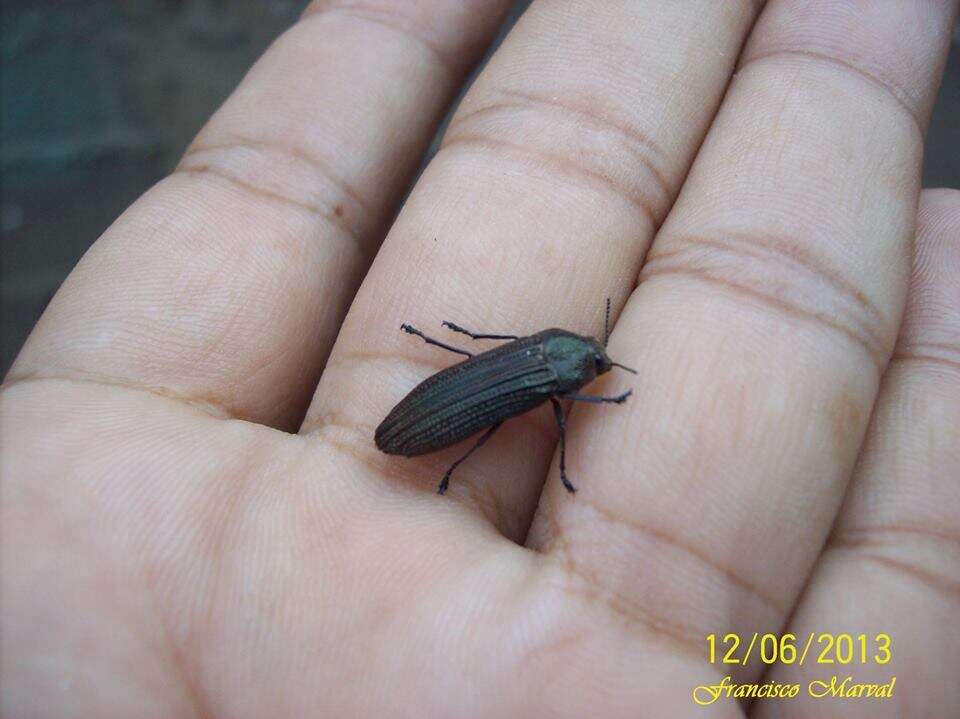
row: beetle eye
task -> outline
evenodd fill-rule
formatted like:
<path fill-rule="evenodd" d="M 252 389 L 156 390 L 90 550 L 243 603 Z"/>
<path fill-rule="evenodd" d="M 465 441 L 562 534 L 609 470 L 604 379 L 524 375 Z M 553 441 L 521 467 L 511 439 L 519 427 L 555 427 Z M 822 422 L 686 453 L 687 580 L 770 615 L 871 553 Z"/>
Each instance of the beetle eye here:
<path fill-rule="evenodd" d="M 609 371 L 612 365 L 608 357 L 602 352 L 594 352 L 594 358 L 595 370 L 597 375 L 603 374 Z"/>

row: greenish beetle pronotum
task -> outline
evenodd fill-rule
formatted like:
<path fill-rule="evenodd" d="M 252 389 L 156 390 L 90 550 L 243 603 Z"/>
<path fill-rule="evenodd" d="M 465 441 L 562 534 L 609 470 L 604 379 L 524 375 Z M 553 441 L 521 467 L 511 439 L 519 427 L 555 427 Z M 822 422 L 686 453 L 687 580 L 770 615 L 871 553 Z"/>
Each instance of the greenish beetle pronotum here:
<path fill-rule="evenodd" d="M 608 299 L 603 344 L 594 339 L 559 329 L 548 329 L 527 337 L 493 334 L 477 334 L 449 322 L 442 322 L 445 327 L 473 338 L 510 340 L 505 344 L 477 355 L 431 338 L 406 323 L 401 330 L 420 337 L 430 344 L 467 356 L 467 360 L 436 373 L 414 388 L 388 415 L 376 429 L 375 440 L 377 448 L 389 455 L 417 456 L 449 447 L 482 430 L 487 430 L 469 451 L 450 466 L 439 484 L 438 493 L 443 494 L 456 467 L 487 441 L 504 421 L 550 401 L 560 430 L 560 474 L 564 487 L 571 493 L 576 491 L 565 471 L 565 419 L 559 399 L 598 403 L 622 403 L 630 396 L 631 390 L 612 397 L 575 394 L 577 390 L 615 366 L 636 374 L 634 370 L 612 361 L 605 352 L 609 321 L 609 303 Z"/>

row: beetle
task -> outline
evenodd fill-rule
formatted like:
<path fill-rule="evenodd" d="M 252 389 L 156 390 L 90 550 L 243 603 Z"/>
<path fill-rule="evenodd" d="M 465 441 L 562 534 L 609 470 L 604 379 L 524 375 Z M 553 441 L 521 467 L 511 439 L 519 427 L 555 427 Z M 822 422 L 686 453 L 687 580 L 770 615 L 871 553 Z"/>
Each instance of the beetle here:
<path fill-rule="evenodd" d="M 493 435 L 503 422 L 551 401 L 560 433 L 560 474 L 563 485 L 571 494 L 577 490 L 566 475 L 565 462 L 566 419 L 559 399 L 593 403 L 624 403 L 632 390 L 613 397 L 577 394 L 577 390 L 616 366 L 636 375 L 635 370 L 611 360 L 605 350 L 608 337 L 610 304 L 607 299 L 603 342 L 561 329 L 549 329 L 524 337 L 502 334 L 475 333 L 446 320 L 441 325 L 474 339 L 508 340 L 504 344 L 477 355 L 430 337 L 409 324 L 400 325 L 402 331 L 422 338 L 426 343 L 466 356 L 465 360 L 431 376 L 418 385 L 397 404 L 375 430 L 375 442 L 378 449 L 389 455 L 418 456 L 449 447 L 482 430 L 487 429 L 472 448 L 450 466 L 438 486 L 438 494 L 445 494 L 454 470 Z"/>

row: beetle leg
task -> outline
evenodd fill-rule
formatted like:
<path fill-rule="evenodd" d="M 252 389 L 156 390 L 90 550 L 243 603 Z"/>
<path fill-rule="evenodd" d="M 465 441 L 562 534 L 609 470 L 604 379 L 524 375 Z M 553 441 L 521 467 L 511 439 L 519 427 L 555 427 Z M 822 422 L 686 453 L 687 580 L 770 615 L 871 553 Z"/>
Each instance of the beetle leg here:
<path fill-rule="evenodd" d="M 450 478 L 455 468 L 468 458 L 472 453 L 486 442 L 503 423 L 499 422 L 490 427 L 480 438 L 474 446 L 465 454 L 461 458 L 454 462 L 446 472 L 439 485 L 438 490 L 438 494 L 443 495 L 446 491 L 448 487 Z"/>
<path fill-rule="evenodd" d="M 632 395 L 632 390 L 629 390 L 619 395 L 613 397 L 573 394 L 573 393 L 561 395 L 563 399 L 599 404 L 604 403 L 610 403 L 621 404 L 625 402 L 628 397 Z"/>
<path fill-rule="evenodd" d="M 448 321 L 443 321 L 442 325 L 456 332 L 470 336 L 473 340 L 484 339 L 515 340 L 519 337 L 514 335 L 486 334 L 474 333 L 460 326 Z"/>
<path fill-rule="evenodd" d="M 565 440 L 566 422 L 561 404 L 556 397 L 551 397 L 551 402 L 553 405 L 555 417 L 560 430 L 560 470 L 561 480 L 565 488 L 571 493 L 575 493 L 577 490 L 567 477 L 565 467 Z"/>
<path fill-rule="evenodd" d="M 427 336 L 413 326 L 406 324 L 401 324 L 401 331 L 421 337 L 426 343 L 446 349 L 450 351 L 470 357 L 473 356 L 471 352 L 457 348 L 434 339 Z"/>

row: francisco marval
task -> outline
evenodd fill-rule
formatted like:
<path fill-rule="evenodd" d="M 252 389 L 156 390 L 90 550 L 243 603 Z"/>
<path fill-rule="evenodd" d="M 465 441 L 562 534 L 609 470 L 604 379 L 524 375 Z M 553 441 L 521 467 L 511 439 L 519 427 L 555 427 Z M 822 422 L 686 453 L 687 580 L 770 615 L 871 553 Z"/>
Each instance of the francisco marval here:
<path fill-rule="evenodd" d="M 693 691 L 693 701 L 702 706 L 712 704 L 722 697 L 740 699 L 750 698 L 759 699 L 788 699 L 796 697 L 800 692 L 800 684 L 781 684 L 773 681 L 762 684 L 733 684 L 731 676 L 726 676 L 718 684 L 696 686 Z M 845 698 L 869 698 L 884 699 L 892 697 L 896 679 L 895 675 L 885 684 L 867 683 L 853 683 L 852 675 L 842 679 L 834 675 L 829 681 L 817 680 L 811 681 L 808 686 L 809 695 L 814 698 L 838 697 Z"/>

